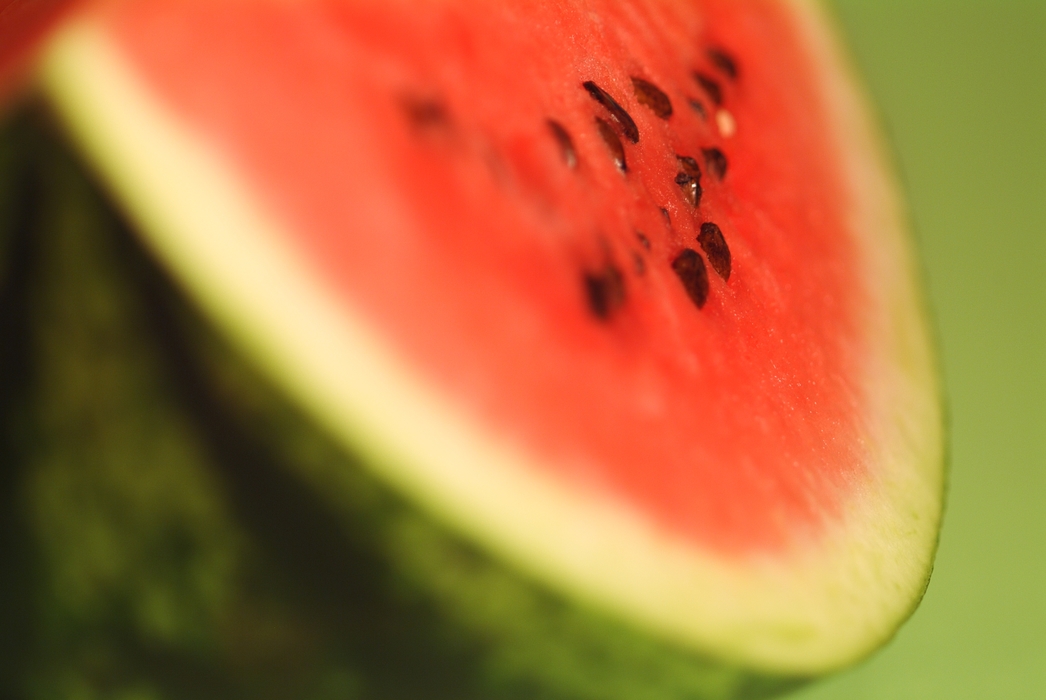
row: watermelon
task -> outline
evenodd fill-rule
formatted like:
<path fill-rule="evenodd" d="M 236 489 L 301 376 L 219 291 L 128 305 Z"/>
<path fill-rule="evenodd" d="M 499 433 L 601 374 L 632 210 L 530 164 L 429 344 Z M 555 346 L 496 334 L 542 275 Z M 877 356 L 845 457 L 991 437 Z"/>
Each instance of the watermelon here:
<path fill-rule="evenodd" d="M 903 212 L 881 142 L 822 9 L 804 2 L 507 2 L 492 6 L 453 0 L 308 3 L 113 0 L 79 7 L 42 46 L 39 89 L 123 215 L 87 185 L 53 185 L 58 201 L 91 201 L 81 225 L 56 226 L 83 246 L 81 275 L 57 247 L 39 262 L 42 289 L 80 303 L 101 295 L 110 314 L 33 312 L 68 331 L 26 331 L 69 362 L 38 362 L 40 377 L 61 377 L 58 367 L 112 365 L 78 401 L 66 401 L 42 379 L 26 396 L 42 437 L 17 449 L 29 475 L 97 453 L 95 471 L 31 480 L 45 579 L 57 579 L 80 529 L 42 526 L 77 508 L 54 508 L 64 478 L 89 480 L 101 504 L 84 522 L 126 501 L 142 520 L 134 538 L 103 528 L 129 570 L 159 551 L 178 596 L 112 574 L 59 620 L 87 619 L 118 653 L 80 663 L 80 683 L 146 674 L 141 648 L 191 649 L 242 680 L 256 676 L 236 660 L 233 630 L 281 629 L 255 663 L 297 636 L 318 650 L 282 688 L 327 687 L 317 678 L 353 678 L 349 692 L 392 697 L 758 697 L 852 663 L 884 643 L 916 606 L 929 576 L 942 507 L 942 433 L 938 381 Z M 143 254 L 106 254 L 133 227 L 194 299 L 188 303 Z M 84 433 L 52 419 L 62 405 L 80 422 L 123 427 L 87 450 Z M 137 600 L 190 600 L 157 619 L 125 612 Z M 253 582 L 296 577 L 326 592 L 294 595 L 290 584 L 253 596 Z M 127 354 L 123 362 L 52 340 L 66 333 Z M 148 532 L 187 532 L 179 548 Z M 331 620 L 309 611 L 309 599 L 326 601 Z M 47 458 L 32 457 L 47 445 L 72 445 Z M 61 161 L 50 144 L 34 157 Z M 135 673 L 91 673 L 98 664 Z M 149 477 L 125 466 L 156 464 Z M 141 495 L 171 492 L 167 505 Z"/>

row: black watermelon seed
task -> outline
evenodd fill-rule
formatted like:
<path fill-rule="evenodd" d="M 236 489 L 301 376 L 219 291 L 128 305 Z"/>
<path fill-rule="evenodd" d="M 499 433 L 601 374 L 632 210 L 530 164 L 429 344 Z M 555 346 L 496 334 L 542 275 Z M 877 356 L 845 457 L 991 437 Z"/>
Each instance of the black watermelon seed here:
<path fill-rule="evenodd" d="M 660 211 L 666 223 L 671 227 L 671 216 L 667 208 L 661 207 Z"/>
<path fill-rule="evenodd" d="M 421 129 L 442 128 L 449 127 L 451 120 L 446 106 L 441 102 L 435 99 L 406 96 L 401 99 L 400 103 L 412 125 L 416 128 Z"/>
<path fill-rule="evenodd" d="M 560 148 L 562 157 L 566 165 L 572 169 L 576 169 L 578 162 L 576 151 L 574 147 L 572 139 L 566 129 L 558 122 L 548 118 L 546 122 L 549 129 Z"/>
<path fill-rule="evenodd" d="M 719 84 L 715 80 L 703 73 L 699 72 L 695 72 L 693 76 L 715 105 L 721 105 L 723 100 L 722 90 Z"/>
<path fill-rule="evenodd" d="M 640 231 L 636 231 L 636 237 L 640 244 L 645 250 L 649 251 L 651 247 L 650 241 L 644 233 Z M 663 209 L 661 210 L 666 213 L 668 213 Z"/>
<path fill-rule="evenodd" d="M 700 170 L 696 160 L 688 156 L 677 156 L 677 159 L 682 168 L 675 177 L 675 182 L 681 189 L 685 198 L 691 206 L 696 207 L 699 205 L 703 191 L 700 182 Z"/>
<path fill-rule="evenodd" d="M 708 258 L 710 264 L 724 281 L 729 279 L 731 271 L 731 254 L 720 228 L 715 223 L 707 222 L 702 224 L 698 238 L 698 242 Z"/>
<path fill-rule="evenodd" d="M 680 170 L 676 175 L 675 180 L 676 184 L 680 187 L 687 202 L 693 207 L 698 207 L 703 192 L 698 180 Z"/>
<path fill-rule="evenodd" d="M 641 276 L 645 274 L 646 268 L 646 264 L 642 256 L 639 252 L 633 252 L 633 263 L 636 274 Z"/>
<path fill-rule="evenodd" d="M 706 268 L 704 262 L 699 254 L 690 248 L 685 248 L 673 261 L 672 268 L 682 283 L 687 294 L 700 310 L 707 300 L 709 289 L 709 282 Z"/>
<path fill-rule="evenodd" d="M 607 264 L 600 272 L 585 272 L 583 280 L 590 311 L 601 320 L 606 320 L 625 303 L 625 287 L 624 278 L 620 270 L 612 264 Z"/>
<path fill-rule="evenodd" d="M 718 148 L 701 149 L 702 151 L 707 169 L 716 179 L 721 180 L 726 177 L 728 163 L 725 154 Z"/>
<path fill-rule="evenodd" d="M 595 121 L 600 135 L 607 147 L 617 168 L 623 173 L 627 172 L 627 165 L 624 148 L 613 127 L 608 122 L 596 116 Z"/>
<path fill-rule="evenodd" d="M 618 124 L 626 138 L 633 143 L 637 143 L 639 139 L 639 133 L 638 128 L 628 112 L 611 96 L 592 81 L 585 81 L 583 86 L 593 99 L 600 103 L 608 112 L 614 121 Z"/>
<path fill-rule="evenodd" d="M 705 108 L 703 104 L 697 99 L 691 98 L 688 102 L 691 108 L 699 115 L 702 120 L 707 120 L 707 113 Z"/>
<path fill-rule="evenodd" d="M 662 90 L 652 83 L 641 78 L 632 77 L 634 92 L 637 102 L 648 107 L 659 117 L 667 120 L 673 113 L 673 107 L 669 97 Z"/>
<path fill-rule="evenodd" d="M 711 48 L 706 52 L 713 65 L 731 80 L 736 80 L 738 76 L 738 70 L 736 60 L 728 53 L 720 48 Z"/>
<path fill-rule="evenodd" d="M 677 155 L 677 160 L 683 168 L 686 173 L 697 179 L 700 179 L 701 172 L 698 163 L 693 157 L 687 156 L 681 156 Z"/>

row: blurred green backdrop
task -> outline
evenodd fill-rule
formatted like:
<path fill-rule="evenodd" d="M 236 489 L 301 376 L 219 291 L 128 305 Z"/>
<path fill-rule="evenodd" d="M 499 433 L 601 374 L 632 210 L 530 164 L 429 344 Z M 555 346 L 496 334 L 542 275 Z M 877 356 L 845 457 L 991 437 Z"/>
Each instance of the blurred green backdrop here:
<path fill-rule="evenodd" d="M 936 570 L 922 606 L 889 647 L 860 667 L 795 694 L 794 700 L 1046 699 L 1046 299 L 1046 1 L 836 0 L 834 5 L 896 149 L 924 259 L 931 301 L 936 314 L 951 414 L 951 486 Z"/>

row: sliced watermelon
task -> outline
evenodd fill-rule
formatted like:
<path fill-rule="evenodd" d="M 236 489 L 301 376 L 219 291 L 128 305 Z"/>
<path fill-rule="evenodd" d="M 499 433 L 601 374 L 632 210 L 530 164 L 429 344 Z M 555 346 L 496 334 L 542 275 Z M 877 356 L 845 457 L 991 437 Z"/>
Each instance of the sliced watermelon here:
<path fill-rule="evenodd" d="M 102 3 L 68 24 L 46 49 L 43 89 L 148 240 L 214 318 L 316 421 L 356 453 L 373 478 L 409 499 L 426 531 L 476 544 L 513 580 L 586 611 L 572 622 L 591 641 L 606 624 L 666 656 L 712 659 L 734 681 L 672 680 L 673 692 L 726 696 L 743 692 L 742 677 L 806 678 L 851 663 L 885 642 L 912 610 L 927 583 L 941 513 L 942 435 L 937 380 L 901 208 L 878 138 L 820 9 L 805 3 L 661 2 L 397 2 L 225 3 L 156 0 Z M 447 613 L 478 638 L 518 641 L 519 609 L 483 607 L 484 575 L 440 582 L 438 556 L 423 568 L 433 590 L 453 591 Z M 553 692 L 598 695 L 547 671 L 549 655 L 520 653 L 516 673 Z M 618 672 L 636 688 L 645 660 Z M 441 549 L 419 535 L 416 556 Z M 313 477 L 335 497 L 337 477 Z"/>

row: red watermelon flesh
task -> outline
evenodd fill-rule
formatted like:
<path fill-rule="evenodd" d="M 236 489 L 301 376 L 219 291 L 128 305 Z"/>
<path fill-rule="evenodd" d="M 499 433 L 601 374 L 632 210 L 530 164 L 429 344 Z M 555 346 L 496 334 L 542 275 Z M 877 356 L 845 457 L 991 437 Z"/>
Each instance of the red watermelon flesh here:
<path fill-rule="evenodd" d="M 480 15 L 471 3 L 262 3 L 245 12 L 240 3 L 152 2 L 117 6 L 107 21 L 119 47 L 169 108 L 227 156 L 295 236 L 293 242 L 347 305 L 361 309 L 407 358 L 478 421 L 527 448 L 553 476 L 612 494 L 693 543 L 729 554 L 784 548 L 832 523 L 868 470 L 861 419 L 864 289 L 846 214 L 850 204 L 809 58 L 790 13 L 773 3 L 546 4 L 512 1 Z M 690 249 L 707 278 L 707 302 L 697 303 L 672 263 Z M 729 252 L 729 272 L 718 273 L 698 238 L 707 223 L 718 225 Z M 585 86 L 589 80 L 612 97 L 636 123 L 637 143 Z M 666 119 L 644 102 L 633 79 L 646 81 L 671 102 Z M 699 203 L 675 180 L 690 156 L 699 166 Z M 624 173 L 601 136 L 597 118 L 612 126 L 624 151 Z"/>

